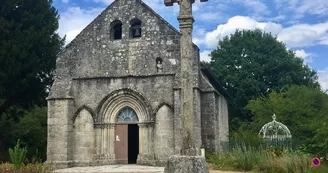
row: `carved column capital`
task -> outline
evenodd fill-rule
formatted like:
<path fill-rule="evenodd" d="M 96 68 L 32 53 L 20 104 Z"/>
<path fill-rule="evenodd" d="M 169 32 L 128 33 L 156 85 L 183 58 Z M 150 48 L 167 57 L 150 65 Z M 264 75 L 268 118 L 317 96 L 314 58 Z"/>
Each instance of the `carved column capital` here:
<path fill-rule="evenodd" d="M 138 124 L 139 128 L 148 128 L 148 124 Z"/>
<path fill-rule="evenodd" d="M 117 125 L 113 124 L 110 124 L 110 129 L 115 129 L 115 126 Z"/>

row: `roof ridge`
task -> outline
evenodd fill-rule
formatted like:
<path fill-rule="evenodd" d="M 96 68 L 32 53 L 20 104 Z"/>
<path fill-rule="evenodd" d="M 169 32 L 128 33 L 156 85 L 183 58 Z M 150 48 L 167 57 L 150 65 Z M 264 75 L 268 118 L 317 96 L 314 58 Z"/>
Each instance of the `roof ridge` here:
<path fill-rule="evenodd" d="M 85 27 L 84 27 L 78 35 L 69 43 L 57 54 L 59 54 L 64 51 L 68 48 L 70 47 L 70 46 L 76 39 L 77 38 L 90 26 L 101 16 L 113 6 L 116 2 L 121 1 L 119 0 L 115 0 L 109 5 L 96 17 Z M 146 8 L 157 17 L 169 27 L 173 30 L 178 34 L 181 35 L 181 34 L 178 30 L 162 17 L 157 13 L 154 10 L 141 0 L 135 0 L 136 2 L 141 4 L 142 5 Z M 66 38 L 66 35 L 65 36 Z"/>
<path fill-rule="evenodd" d="M 112 5 L 121 0 L 114 0 L 111 4 L 106 7 L 99 15 L 96 16 L 98 17 L 96 17 L 85 27 L 81 30 L 79 34 L 77 34 L 75 38 L 69 43 L 65 46 L 63 50 L 59 52 L 59 53 L 63 51 L 67 48 L 69 48 L 69 47 L 75 40 L 79 36 L 90 26 L 101 16 L 102 16 L 102 14 L 106 12 Z M 66 35 L 65 36 L 66 38 Z"/>
<path fill-rule="evenodd" d="M 145 3 L 144 4 L 143 0 L 135 0 L 140 3 L 144 6 L 156 16 L 162 21 L 165 23 L 172 29 L 180 35 L 182 34 L 173 26 L 161 16 L 155 11 Z"/>

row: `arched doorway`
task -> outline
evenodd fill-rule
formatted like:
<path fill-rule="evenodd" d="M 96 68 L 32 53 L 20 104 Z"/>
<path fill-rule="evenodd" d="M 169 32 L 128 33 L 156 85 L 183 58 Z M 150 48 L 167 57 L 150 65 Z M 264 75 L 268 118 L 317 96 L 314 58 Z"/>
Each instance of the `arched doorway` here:
<path fill-rule="evenodd" d="M 140 147 L 138 149 L 139 154 L 138 155 L 137 164 L 144 164 L 154 156 L 153 143 L 153 135 L 150 133 L 154 131 L 153 120 L 150 115 L 152 111 L 149 102 L 138 92 L 128 88 L 125 88 L 114 91 L 104 98 L 99 105 L 99 111 L 97 119 L 98 124 L 95 124 L 96 130 L 96 138 L 97 152 L 96 156 L 104 163 L 113 164 L 125 164 L 129 162 L 128 149 L 120 149 L 126 152 L 122 157 L 117 157 L 116 145 L 117 141 L 116 136 L 116 132 L 124 132 L 125 130 L 126 147 L 128 147 L 129 138 L 128 134 L 129 126 L 130 124 L 130 130 L 134 125 L 135 130 L 131 130 L 133 132 L 138 131 L 138 135 L 129 135 L 139 137 L 138 141 L 131 139 L 130 142 L 135 141 L 135 145 Z M 122 113 L 127 108 L 132 109 L 137 118 L 136 120 L 128 118 L 126 113 Z M 119 140 L 123 140 L 122 139 L 119 135 Z"/>
<path fill-rule="evenodd" d="M 119 112 L 117 116 L 115 130 L 115 154 L 117 163 L 122 164 L 133 164 L 137 163 L 137 159 L 139 152 L 139 129 L 138 124 L 139 120 L 137 115 L 135 111 L 131 108 L 127 106 L 122 109 Z"/>

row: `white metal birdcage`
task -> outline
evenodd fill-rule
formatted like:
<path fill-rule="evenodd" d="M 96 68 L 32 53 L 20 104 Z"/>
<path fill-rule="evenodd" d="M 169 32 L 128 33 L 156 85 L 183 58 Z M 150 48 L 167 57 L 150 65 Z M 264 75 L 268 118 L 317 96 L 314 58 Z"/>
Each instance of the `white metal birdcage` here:
<path fill-rule="evenodd" d="M 290 131 L 287 126 L 277 121 L 276 120 L 276 116 L 275 114 L 272 116 L 273 120 L 273 121 L 266 124 L 262 127 L 259 133 L 260 137 L 261 137 L 272 144 L 271 145 L 277 146 L 285 143 L 286 142 L 291 140 L 292 136 Z"/>

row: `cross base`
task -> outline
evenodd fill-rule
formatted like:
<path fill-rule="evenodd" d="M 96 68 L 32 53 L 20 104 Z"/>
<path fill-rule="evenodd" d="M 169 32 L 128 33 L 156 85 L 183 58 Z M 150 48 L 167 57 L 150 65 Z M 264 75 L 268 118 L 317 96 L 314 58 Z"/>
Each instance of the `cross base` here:
<path fill-rule="evenodd" d="M 164 170 L 164 173 L 209 173 L 209 171 L 204 157 L 198 156 L 189 156 L 175 155 L 177 156 L 172 156 L 170 157 Z"/>

